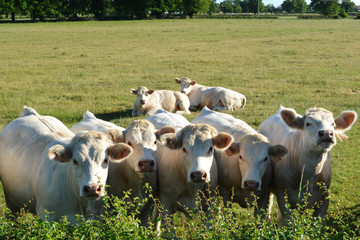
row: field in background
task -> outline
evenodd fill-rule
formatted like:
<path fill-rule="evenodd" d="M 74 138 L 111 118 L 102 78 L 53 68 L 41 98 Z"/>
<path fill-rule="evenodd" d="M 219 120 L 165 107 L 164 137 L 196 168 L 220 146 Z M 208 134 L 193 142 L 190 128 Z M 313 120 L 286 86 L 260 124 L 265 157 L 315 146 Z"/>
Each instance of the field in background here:
<path fill-rule="evenodd" d="M 136 21 L 15 24 L 0 24 L 0 129 L 17 117 L 24 105 L 35 108 L 40 114 L 56 116 L 69 127 L 82 120 L 82 114 L 88 109 L 98 117 L 125 127 L 134 119 L 130 116 L 135 96 L 130 93 L 130 89 L 143 85 L 149 88 L 179 90 L 179 86 L 172 80 L 176 77 L 188 77 L 205 85 L 226 87 L 243 93 L 247 98 L 247 104 L 244 109 L 235 111 L 232 115 L 245 121 L 255 128 L 264 120 L 275 112 L 280 105 L 296 109 L 301 114 L 307 109 L 314 106 L 326 108 L 337 115 L 343 110 L 351 109 L 359 112 L 360 100 L 360 26 L 356 20 L 297 20 L 293 19 L 265 20 L 232 20 L 186 19 L 182 20 L 158 20 Z M 335 201 L 358 217 L 360 210 L 359 200 L 360 164 L 359 158 L 360 148 L 360 123 L 356 123 L 349 133 L 349 141 L 337 145 L 332 152 L 333 179 L 332 177 L 330 211 L 335 208 Z M 186 117 L 190 120 L 197 116 L 198 111 Z M 1 200 L 2 211 L 5 202 Z"/>

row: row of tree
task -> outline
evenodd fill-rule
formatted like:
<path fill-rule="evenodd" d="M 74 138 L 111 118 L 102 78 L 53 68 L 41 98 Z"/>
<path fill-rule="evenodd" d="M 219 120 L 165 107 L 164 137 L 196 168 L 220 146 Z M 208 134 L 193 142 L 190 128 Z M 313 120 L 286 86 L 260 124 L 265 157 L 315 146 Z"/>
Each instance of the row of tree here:
<path fill-rule="evenodd" d="M 14 22 L 16 14 L 20 14 L 24 15 L 29 14 L 33 20 L 37 19 L 42 20 L 46 18 L 56 18 L 62 16 L 66 18 L 75 20 L 81 16 L 93 16 L 99 19 L 109 16 L 127 19 L 141 19 L 151 17 L 161 18 L 166 16 L 181 15 L 193 17 L 196 13 L 207 13 L 209 14 L 218 12 L 231 13 L 243 13 L 276 12 L 285 11 L 289 13 L 294 13 L 308 11 L 319 12 L 326 15 L 338 13 L 342 9 L 347 12 L 353 11 L 355 4 L 349 0 L 342 0 L 342 4 L 337 0 L 311 0 L 311 4 L 308 7 L 305 0 L 285 0 L 280 7 L 276 8 L 271 4 L 265 6 L 261 0 L 225 0 L 219 3 L 214 0 L 0 0 L 0 14 L 6 14 L 6 18 L 10 16 Z"/>

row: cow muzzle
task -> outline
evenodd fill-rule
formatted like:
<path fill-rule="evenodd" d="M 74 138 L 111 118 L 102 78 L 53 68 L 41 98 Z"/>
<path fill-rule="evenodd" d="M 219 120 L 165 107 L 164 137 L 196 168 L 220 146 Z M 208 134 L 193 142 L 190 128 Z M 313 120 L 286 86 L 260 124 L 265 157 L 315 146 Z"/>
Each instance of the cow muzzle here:
<path fill-rule="evenodd" d="M 250 180 L 246 180 L 244 183 L 244 188 L 247 190 L 252 190 L 250 191 L 259 190 L 260 183 L 258 181 Z"/>
<path fill-rule="evenodd" d="M 325 143 L 330 143 L 330 144 L 334 143 L 334 132 L 330 130 L 323 130 L 318 132 L 318 144 Z"/>
<path fill-rule="evenodd" d="M 207 178 L 207 175 L 205 171 L 204 170 L 200 170 L 198 171 L 192 172 L 190 175 L 191 181 L 196 183 L 197 182 L 205 182 Z"/>
<path fill-rule="evenodd" d="M 156 170 L 155 167 L 155 162 L 152 160 L 142 160 L 140 161 L 139 161 L 138 165 L 140 172 L 152 172 Z"/>
<path fill-rule="evenodd" d="M 186 92 L 185 91 L 181 91 L 181 93 L 186 94 Z"/>
<path fill-rule="evenodd" d="M 86 197 L 100 197 L 102 194 L 102 188 L 100 184 L 93 184 L 91 185 L 85 185 L 83 189 L 85 196 Z"/>

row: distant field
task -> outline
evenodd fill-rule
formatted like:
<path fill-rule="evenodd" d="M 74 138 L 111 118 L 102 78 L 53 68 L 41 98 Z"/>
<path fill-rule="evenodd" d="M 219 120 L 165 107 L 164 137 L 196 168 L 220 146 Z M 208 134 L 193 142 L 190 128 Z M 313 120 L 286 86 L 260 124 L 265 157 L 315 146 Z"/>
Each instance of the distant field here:
<path fill-rule="evenodd" d="M 157 20 L 135 21 L 16 24 L 0 24 L 0 129 L 17 117 L 24 105 L 35 108 L 40 114 L 55 116 L 70 127 L 82 119 L 82 114 L 88 109 L 98 117 L 125 127 L 134 119 L 130 115 L 135 97 L 128 90 L 143 85 L 149 88 L 179 90 L 179 86 L 172 80 L 176 77 L 188 77 L 206 85 L 227 87 L 242 93 L 247 97 L 247 104 L 245 108 L 232 113 L 236 117 L 245 121 L 255 128 L 282 105 L 296 109 L 301 114 L 307 109 L 314 106 L 326 108 L 337 115 L 344 109 L 360 111 L 360 26 L 357 20 L 303 20 L 289 19 L 267 20 L 227 20 L 186 19 L 182 20 Z M 338 143 L 332 152 L 333 179 L 332 177 L 330 211 L 335 207 L 335 201 L 355 214 L 360 213 L 360 159 L 360 123 L 356 123 L 349 133 L 349 142 Z M 187 119 L 195 118 L 199 113 L 192 113 Z"/>

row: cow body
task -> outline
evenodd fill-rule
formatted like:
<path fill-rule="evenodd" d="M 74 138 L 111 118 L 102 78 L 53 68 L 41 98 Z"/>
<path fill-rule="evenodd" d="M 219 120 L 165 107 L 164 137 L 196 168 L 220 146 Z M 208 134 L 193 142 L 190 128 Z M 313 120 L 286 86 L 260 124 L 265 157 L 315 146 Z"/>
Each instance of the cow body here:
<path fill-rule="evenodd" d="M 278 214 L 278 222 L 281 226 L 286 223 L 286 219 L 289 214 L 286 204 L 285 198 L 287 197 L 291 208 L 296 208 L 297 204 L 306 203 L 305 207 L 315 208 L 314 216 L 325 217 L 329 202 L 327 189 L 330 187 L 331 179 L 330 150 L 336 145 L 336 139 L 335 135 L 342 139 L 346 138 L 345 132 L 348 131 L 355 122 L 357 118 L 357 114 L 352 111 L 344 111 L 334 120 L 332 113 L 322 108 L 314 108 L 307 110 L 303 116 L 296 113 L 295 110 L 281 107 L 276 114 L 265 120 L 259 127 L 259 131 L 268 137 L 271 142 L 281 144 L 285 146 L 289 149 L 289 153 L 279 162 L 274 164 L 274 177 L 275 191 L 280 212 Z"/>
<path fill-rule="evenodd" d="M 256 215 L 262 213 L 264 216 L 268 205 L 273 175 L 272 168 L 272 160 L 283 156 L 287 151 L 285 147 L 279 145 L 273 146 L 266 137 L 258 133 L 242 120 L 236 119 L 228 114 L 216 112 L 204 107 L 198 117 L 192 120 L 192 123 L 206 123 L 212 126 L 218 131 L 229 133 L 233 136 L 235 142 L 228 148 L 226 152 L 217 152 L 216 157 L 216 161 L 218 169 L 218 182 L 220 194 L 225 201 L 236 201 L 240 206 L 245 208 L 252 205 L 254 201 L 254 194 L 258 197 L 255 212 Z"/>
<path fill-rule="evenodd" d="M 226 110 L 231 111 L 245 107 L 246 101 L 246 97 L 242 94 L 232 90 L 221 87 L 209 87 L 198 84 L 196 81 L 193 81 L 188 78 L 181 78 L 183 79 L 176 78 L 175 82 L 181 85 L 181 92 L 185 94 L 189 97 L 190 101 L 190 107 L 193 109 L 201 109 L 205 106 L 211 109 L 215 110 L 222 111 Z"/>
<path fill-rule="evenodd" d="M 135 101 L 132 113 L 132 116 L 137 116 L 146 115 L 150 116 L 154 114 L 159 109 L 163 109 L 169 112 L 180 114 L 190 114 L 189 108 L 190 104 L 189 98 L 184 94 L 180 92 L 176 91 L 166 90 L 149 90 L 145 87 L 141 86 L 136 90 L 131 88 L 130 92 L 138 96 Z"/>
<path fill-rule="evenodd" d="M 153 124 L 156 129 L 160 129 L 167 126 L 172 127 L 173 127 L 178 131 L 182 129 L 184 127 L 190 124 L 190 122 L 184 117 L 180 115 L 168 112 L 168 111 L 162 109 L 158 109 L 153 116 L 150 116 L 145 119 L 147 120 Z"/>
<path fill-rule="evenodd" d="M 0 176 L 3 186 L 7 207 L 16 213 L 22 208 L 27 208 L 30 212 L 38 214 L 44 219 L 58 221 L 65 215 L 72 224 L 76 222 L 76 213 L 86 216 L 86 210 L 91 214 L 97 214 L 98 212 L 93 203 L 103 196 L 103 191 L 108 172 L 108 167 L 110 160 L 118 160 L 125 157 L 131 153 L 131 149 L 126 144 L 112 144 L 105 135 L 99 132 L 80 133 L 75 135 L 57 119 L 52 117 L 39 115 L 35 110 L 26 107 L 17 119 L 5 126 L 0 134 Z"/>
<path fill-rule="evenodd" d="M 83 115 L 83 120 L 80 122 L 71 127 L 70 130 L 75 133 L 77 133 L 81 131 L 88 131 L 90 130 L 95 131 L 99 131 L 105 133 L 110 129 L 117 129 L 121 131 L 125 131 L 125 128 L 120 127 L 110 122 L 109 122 L 96 118 L 94 114 L 88 111 L 86 111 Z"/>
<path fill-rule="evenodd" d="M 175 134 L 166 134 L 161 137 L 161 142 L 167 146 L 159 148 L 157 153 L 159 184 L 159 195 L 160 201 L 163 205 L 167 213 L 171 214 L 177 211 L 186 212 L 184 208 L 192 209 L 196 208 L 195 197 L 198 191 L 203 191 L 207 195 L 210 184 L 210 189 L 214 189 L 217 184 L 217 169 L 214 156 L 214 148 L 223 149 L 229 146 L 233 139 L 229 134 L 223 133 L 217 134 L 216 130 L 209 126 L 204 124 L 190 124 L 185 127 Z M 207 209 L 204 204 L 202 209 Z"/>

